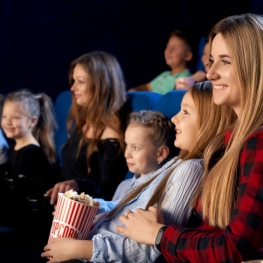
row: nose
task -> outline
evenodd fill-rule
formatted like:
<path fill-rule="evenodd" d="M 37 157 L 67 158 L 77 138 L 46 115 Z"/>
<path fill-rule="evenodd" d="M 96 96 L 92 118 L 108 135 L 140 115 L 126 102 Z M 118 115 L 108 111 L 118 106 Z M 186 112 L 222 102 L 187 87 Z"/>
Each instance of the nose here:
<path fill-rule="evenodd" d="M 129 152 L 128 147 L 126 147 L 124 154 L 124 155 L 126 159 L 130 158 L 130 150 Z"/>
<path fill-rule="evenodd" d="M 178 115 L 179 113 L 175 115 L 171 118 L 171 122 L 175 125 L 177 125 L 175 124 L 179 122 L 178 119 Z"/>
<path fill-rule="evenodd" d="M 206 74 L 207 79 L 210 80 L 214 80 L 219 78 L 219 74 L 217 72 L 216 65 L 214 64 L 212 64 L 208 70 Z"/>

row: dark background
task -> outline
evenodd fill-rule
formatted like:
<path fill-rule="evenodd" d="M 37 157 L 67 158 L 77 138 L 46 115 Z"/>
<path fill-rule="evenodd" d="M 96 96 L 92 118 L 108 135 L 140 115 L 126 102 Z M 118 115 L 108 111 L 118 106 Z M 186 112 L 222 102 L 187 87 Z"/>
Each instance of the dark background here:
<path fill-rule="evenodd" d="M 105 50 L 115 55 L 122 66 L 128 88 L 147 82 L 168 68 L 165 63 L 163 54 L 170 32 L 176 28 L 181 28 L 191 32 L 196 49 L 201 36 L 206 36 L 213 24 L 225 16 L 250 12 L 255 13 L 263 13 L 263 1 L 259 0 L 250 1 L 246 0 L 212 0 L 208 1 L 188 0 L 161 0 L 151 1 L 133 0 L 4 0 L 0 0 L 0 75 L 0 89 L 2 94 L 22 88 L 27 88 L 34 92 L 45 92 L 55 99 L 59 92 L 69 89 L 68 80 L 68 69 L 71 61 L 84 53 L 96 50 Z"/>

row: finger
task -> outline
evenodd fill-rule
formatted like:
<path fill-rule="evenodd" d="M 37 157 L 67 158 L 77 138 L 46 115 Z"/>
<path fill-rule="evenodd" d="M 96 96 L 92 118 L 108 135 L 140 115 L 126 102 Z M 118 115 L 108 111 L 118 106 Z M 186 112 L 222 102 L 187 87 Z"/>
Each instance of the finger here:
<path fill-rule="evenodd" d="M 126 224 L 128 220 L 127 216 L 123 215 L 122 214 L 119 218 L 119 219 L 122 223 Z"/>
<path fill-rule="evenodd" d="M 150 206 L 148 209 L 148 210 L 156 213 L 157 212 L 157 208 L 153 206 Z"/>
<path fill-rule="evenodd" d="M 115 228 L 117 233 L 119 233 L 125 235 L 126 231 L 126 228 L 122 226 L 116 226 Z"/>

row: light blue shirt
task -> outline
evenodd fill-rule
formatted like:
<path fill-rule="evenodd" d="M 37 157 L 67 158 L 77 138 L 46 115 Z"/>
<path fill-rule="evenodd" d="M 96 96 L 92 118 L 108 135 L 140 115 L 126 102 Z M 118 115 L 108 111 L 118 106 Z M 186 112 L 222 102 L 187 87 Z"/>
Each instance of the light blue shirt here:
<path fill-rule="evenodd" d="M 154 173 L 155 172 L 152 172 L 141 176 L 138 174 L 134 174 L 134 176 L 132 178 L 126 179 L 121 182 L 117 188 L 113 197 L 112 200 L 113 201 L 120 199 L 121 199 L 131 192 L 134 188 L 142 184 L 151 178 Z"/>
<path fill-rule="evenodd" d="M 165 71 L 163 72 L 151 81 L 150 84 L 153 92 L 159 93 L 163 95 L 169 92 L 170 91 L 175 89 L 175 79 L 183 77 L 187 77 L 191 76 L 191 73 L 189 69 L 188 69 L 176 74 L 171 74 L 171 71 Z"/>
<path fill-rule="evenodd" d="M 138 208 L 145 208 L 147 203 L 153 194 L 156 188 L 167 174 L 171 173 L 162 197 L 160 201 L 160 205 L 163 215 L 165 224 L 170 225 L 185 225 L 190 217 L 191 211 L 190 204 L 194 194 L 203 176 L 203 161 L 199 159 L 186 161 L 181 163 L 181 159 L 174 163 L 175 157 L 154 173 L 154 175 L 158 175 L 151 184 L 144 188 L 142 192 L 124 206 L 119 213 L 110 219 L 104 216 L 109 212 L 97 215 L 95 219 L 95 224 L 88 235 L 87 239 L 93 239 L 93 255 L 90 260 L 93 262 L 118 262 L 122 263 L 129 262 L 157 262 L 160 257 L 160 253 L 155 246 L 146 245 L 138 243 L 116 232 L 116 225 L 123 225 L 119 220 L 120 215 L 124 214 L 127 209 L 134 211 Z M 100 200 L 103 207 L 107 210 L 107 205 L 111 210 L 119 201 L 106 201 Z M 179 167 L 175 167 L 180 163 Z"/>

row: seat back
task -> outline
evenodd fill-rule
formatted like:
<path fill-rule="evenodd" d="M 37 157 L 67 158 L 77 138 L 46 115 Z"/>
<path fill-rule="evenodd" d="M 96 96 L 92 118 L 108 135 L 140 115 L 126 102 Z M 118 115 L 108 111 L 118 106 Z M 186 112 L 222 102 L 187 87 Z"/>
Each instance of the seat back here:
<path fill-rule="evenodd" d="M 132 111 L 149 110 L 154 110 L 159 101 L 162 96 L 161 94 L 153 92 L 143 91 L 140 91 L 136 92 L 127 92 L 128 98 L 130 102 Z"/>
<path fill-rule="evenodd" d="M 56 154 L 59 160 L 59 161 L 60 166 L 62 161 L 61 158 L 61 148 L 67 139 L 66 124 L 70 107 L 71 105 L 71 92 L 69 91 L 62 91 L 57 97 L 55 101 L 54 106 L 55 116 L 57 121 L 58 127 L 58 129 L 55 135 Z"/>
<path fill-rule="evenodd" d="M 163 95 L 162 96 L 154 109 L 161 112 L 170 119 L 180 111 L 181 102 L 183 97 L 187 90 L 173 90 Z"/>

